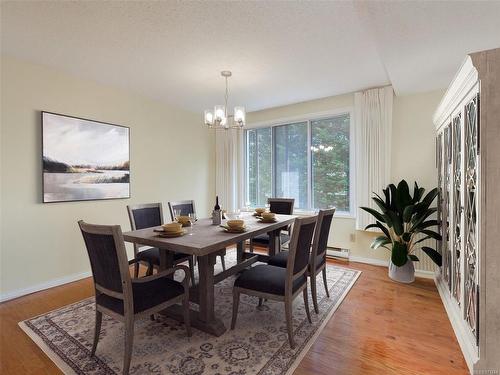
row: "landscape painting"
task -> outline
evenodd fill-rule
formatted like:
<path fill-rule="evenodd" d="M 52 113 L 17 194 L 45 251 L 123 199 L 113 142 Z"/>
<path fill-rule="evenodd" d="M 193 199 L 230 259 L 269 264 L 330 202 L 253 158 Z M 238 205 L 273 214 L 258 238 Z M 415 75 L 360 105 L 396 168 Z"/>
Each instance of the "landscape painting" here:
<path fill-rule="evenodd" d="M 55 202 L 129 198 L 130 192 L 129 128 L 116 125 L 46 112 L 42 112 L 43 164 L 43 203 Z"/>

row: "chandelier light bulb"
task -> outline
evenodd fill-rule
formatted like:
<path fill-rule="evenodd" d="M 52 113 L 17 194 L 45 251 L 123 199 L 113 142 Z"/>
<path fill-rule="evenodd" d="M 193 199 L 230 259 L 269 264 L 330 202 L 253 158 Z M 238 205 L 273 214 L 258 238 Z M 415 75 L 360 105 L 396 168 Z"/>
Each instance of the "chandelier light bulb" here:
<path fill-rule="evenodd" d="M 223 121 L 226 117 L 225 113 L 225 109 L 224 105 L 216 105 L 214 109 L 215 121 L 219 122 L 219 123 Z"/>
<path fill-rule="evenodd" d="M 210 110 L 205 110 L 204 119 L 205 125 L 210 126 L 212 126 L 214 122 L 214 116 L 212 111 Z"/>
<path fill-rule="evenodd" d="M 245 112 L 245 108 L 241 106 L 238 106 L 234 108 L 234 122 L 241 126 L 243 126 L 245 123 L 245 118 L 246 114 Z"/>

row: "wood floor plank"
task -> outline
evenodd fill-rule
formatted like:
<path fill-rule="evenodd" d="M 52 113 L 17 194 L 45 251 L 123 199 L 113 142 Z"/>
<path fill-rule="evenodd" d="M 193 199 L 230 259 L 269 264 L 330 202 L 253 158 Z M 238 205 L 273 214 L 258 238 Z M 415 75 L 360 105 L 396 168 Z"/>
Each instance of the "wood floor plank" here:
<path fill-rule="evenodd" d="M 445 374 L 468 374 L 467 367 L 433 281 L 428 279 L 417 279 L 414 284 L 407 285 L 391 282 L 387 276 L 387 268 L 355 263 L 328 261 L 346 267 L 361 270 L 362 274 L 337 311 L 316 340 L 295 371 L 295 375 L 370 374 L 398 375 Z M 18 326 L 18 322 L 91 296 L 93 292 L 92 278 L 82 280 L 36 293 L 0 304 L 0 374 L 61 374 L 58 369 Z"/>

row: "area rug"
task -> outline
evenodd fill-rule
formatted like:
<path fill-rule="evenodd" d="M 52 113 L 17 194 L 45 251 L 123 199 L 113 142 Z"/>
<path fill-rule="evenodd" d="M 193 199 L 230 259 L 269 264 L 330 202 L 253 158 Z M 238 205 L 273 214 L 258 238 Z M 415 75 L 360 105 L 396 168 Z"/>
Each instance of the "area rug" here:
<path fill-rule="evenodd" d="M 220 337 L 215 337 L 195 329 L 191 338 L 187 337 L 183 324 L 168 318 L 160 316 L 153 322 L 149 318 L 136 322 L 130 374 L 222 375 L 287 374 L 293 371 L 354 284 L 361 272 L 358 271 L 328 264 L 327 271 L 330 298 L 326 297 L 322 279 L 318 277 L 318 289 L 319 315 L 314 313 L 311 296 L 309 300 L 313 324 L 307 321 L 302 297 L 295 299 L 293 310 L 293 322 L 296 347 L 292 350 L 288 344 L 283 303 L 267 301 L 259 308 L 257 298 L 241 295 L 238 318 L 235 331 L 229 330 Z M 124 335 L 123 324 L 104 315 L 100 338 L 95 357 L 90 357 L 94 330 L 95 308 L 93 297 L 18 323 L 29 336 L 65 374 L 121 374 L 124 348 Z M 231 277 L 217 284 L 215 291 L 216 305 L 216 315 L 222 319 L 226 327 L 230 327 L 232 307 L 232 288 L 235 278 Z M 235 263 L 234 252 L 228 252 L 226 262 L 229 266 Z"/>

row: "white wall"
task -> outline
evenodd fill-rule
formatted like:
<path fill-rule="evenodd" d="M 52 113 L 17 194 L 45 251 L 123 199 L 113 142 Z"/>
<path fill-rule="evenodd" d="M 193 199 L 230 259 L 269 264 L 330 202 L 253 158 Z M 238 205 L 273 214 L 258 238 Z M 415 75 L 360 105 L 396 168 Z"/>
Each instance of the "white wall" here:
<path fill-rule="evenodd" d="M 444 94 L 444 89 L 431 92 L 394 98 L 393 113 L 392 160 L 391 171 L 392 180 L 397 183 L 404 178 L 411 184 L 416 180 L 421 186 L 431 189 L 437 185 L 437 181 L 434 160 L 434 138 L 435 134 L 432 116 L 441 98 Z M 385 249 L 371 250 L 369 245 L 376 234 L 368 232 L 355 230 L 355 220 L 351 218 L 342 218 L 338 217 L 334 219 L 329 242 L 330 246 L 350 249 L 352 258 L 361 258 L 379 260 L 387 260 L 389 254 Z M 342 95 L 249 113 L 247 117 L 250 128 L 253 123 L 271 122 L 278 119 L 353 107 L 354 103 L 354 94 Z"/>
<path fill-rule="evenodd" d="M 1 254 L 0 299 L 15 295 L 18 291 L 31 289 L 41 285 L 48 285 L 55 280 L 67 280 L 90 270 L 87 256 L 77 225 L 79 219 L 94 223 L 122 225 L 123 230 L 129 230 L 126 204 L 161 201 L 166 205 L 167 200 L 195 199 L 200 214 L 208 214 L 214 198 L 214 135 L 200 123 L 200 114 L 178 110 L 140 96 L 70 76 L 49 68 L 8 58 L 1 58 L 1 130 L 0 134 L 1 180 Z M 101 201 L 41 204 L 41 133 L 40 110 L 55 112 L 128 126 L 131 130 L 131 199 Z"/>

